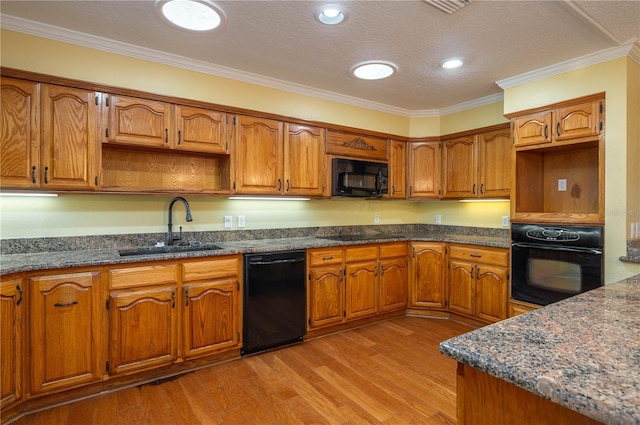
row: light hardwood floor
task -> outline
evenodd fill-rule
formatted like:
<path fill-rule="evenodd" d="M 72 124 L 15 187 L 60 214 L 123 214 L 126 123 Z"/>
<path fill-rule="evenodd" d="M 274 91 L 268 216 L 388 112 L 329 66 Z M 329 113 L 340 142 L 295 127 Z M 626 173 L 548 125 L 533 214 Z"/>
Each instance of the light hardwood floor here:
<path fill-rule="evenodd" d="M 17 421 L 16 425 L 133 424 L 206 424 L 276 425 L 285 424 L 415 424 L 436 425 L 455 424 L 456 395 L 455 390 L 456 362 L 440 354 L 437 347 L 441 341 L 471 330 L 468 326 L 448 320 L 402 317 L 304 342 L 297 345 L 228 362 L 192 372 L 158 385 L 146 385 L 125 389 L 32 414 Z"/>

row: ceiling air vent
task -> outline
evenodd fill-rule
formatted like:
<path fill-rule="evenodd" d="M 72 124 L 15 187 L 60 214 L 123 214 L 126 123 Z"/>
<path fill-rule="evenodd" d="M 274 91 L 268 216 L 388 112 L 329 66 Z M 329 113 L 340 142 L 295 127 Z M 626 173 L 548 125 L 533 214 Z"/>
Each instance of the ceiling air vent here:
<path fill-rule="evenodd" d="M 423 0 L 427 3 L 441 10 L 446 13 L 451 14 L 455 12 L 471 2 L 471 0 Z"/>

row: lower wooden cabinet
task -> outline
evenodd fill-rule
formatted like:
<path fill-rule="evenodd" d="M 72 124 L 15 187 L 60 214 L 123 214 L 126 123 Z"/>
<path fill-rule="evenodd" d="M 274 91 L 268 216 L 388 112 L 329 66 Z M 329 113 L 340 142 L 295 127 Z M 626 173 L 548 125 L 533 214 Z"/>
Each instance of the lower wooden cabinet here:
<path fill-rule="evenodd" d="M 446 279 L 445 275 L 446 257 L 446 244 L 438 242 L 415 242 L 411 244 L 410 261 L 409 296 L 410 300 L 409 303 L 411 307 L 434 309 L 444 309 L 446 300 Z"/>
<path fill-rule="evenodd" d="M 518 315 L 523 314 L 541 307 L 542 306 L 530 303 L 512 299 L 510 299 L 508 305 L 508 317 L 513 317 Z"/>
<path fill-rule="evenodd" d="M 325 249 L 315 249 L 307 251 L 308 282 L 308 302 L 307 306 L 308 322 L 308 329 L 321 328 L 341 323 L 344 317 L 344 300 L 345 296 L 344 281 L 344 250 L 340 248 L 329 248 Z"/>
<path fill-rule="evenodd" d="M 23 383 L 22 379 L 23 365 L 23 357 L 22 349 L 25 336 L 23 327 L 26 310 L 24 300 L 24 293 L 25 287 L 23 277 L 17 278 L 3 278 L 0 285 L 0 406 L 4 408 L 20 400 L 23 395 Z"/>
<path fill-rule="evenodd" d="M 377 291 L 378 269 L 378 247 L 371 245 L 351 247 L 345 248 L 345 287 L 346 291 L 345 302 L 345 320 L 351 320 L 371 316 L 377 313 L 377 304 L 378 296 Z"/>
<path fill-rule="evenodd" d="M 458 245 L 452 244 L 450 248 L 448 274 L 449 279 L 448 306 L 450 311 L 482 320 L 486 322 L 495 322 L 507 318 L 507 298 L 509 277 L 508 272 L 508 261 L 509 255 L 507 249 L 477 247 L 469 245 Z"/>
<path fill-rule="evenodd" d="M 30 293 L 30 372 L 31 382 L 30 389 L 32 394 L 53 391 L 90 383 L 101 379 L 103 368 L 101 350 L 103 346 L 99 332 L 100 314 L 100 281 L 101 275 L 99 271 L 86 271 L 63 274 L 48 274 L 29 277 Z"/>

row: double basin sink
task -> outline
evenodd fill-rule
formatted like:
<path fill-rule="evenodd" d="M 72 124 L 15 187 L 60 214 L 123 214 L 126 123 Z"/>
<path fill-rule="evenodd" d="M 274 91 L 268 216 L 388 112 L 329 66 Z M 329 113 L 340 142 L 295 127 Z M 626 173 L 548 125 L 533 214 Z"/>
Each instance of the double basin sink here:
<path fill-rule="evenodd" d="M 190 244 L 188 245 L 178 245 L 156 246 L 141 247 L 122 249 L 118 250 L 119 256 L 155 255 L 160 254 L 175 253 L 199 251 L 207 251 L 223 249 L 217 245 L 207 244 Z"/>

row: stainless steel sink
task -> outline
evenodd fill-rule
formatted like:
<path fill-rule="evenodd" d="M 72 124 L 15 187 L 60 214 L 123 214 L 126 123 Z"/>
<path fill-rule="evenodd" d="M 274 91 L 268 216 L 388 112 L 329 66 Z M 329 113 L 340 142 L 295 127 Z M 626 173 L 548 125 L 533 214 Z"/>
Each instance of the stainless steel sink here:
<path fill-rule="evenodd" d="M 141 247 L 122 249 L 118 250 L 119 256 L 153 255 L 157 254 L 178 253 L 182 252 L 203 251 L 218 250 L 223 248 L 216 245 L 206 244 L 197 244 L 193 245 L 177 245 L 165 246 Z"/>

